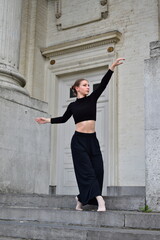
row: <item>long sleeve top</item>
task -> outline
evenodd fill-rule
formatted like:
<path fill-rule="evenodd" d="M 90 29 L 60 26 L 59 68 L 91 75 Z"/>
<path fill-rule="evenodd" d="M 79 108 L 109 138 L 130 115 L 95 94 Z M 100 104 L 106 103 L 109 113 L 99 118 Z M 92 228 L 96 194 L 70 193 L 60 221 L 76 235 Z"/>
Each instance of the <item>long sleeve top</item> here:
<path fill-rule="evenodd" d="M 113 71 L 109 69 L 102 79 L 101 82 L 96 90 L 95 90 L 88 96 L 86 96 L 82 98 L 76 99 L 77 100 L 69 104 L 65 112 L 62 117 L 51 118 L 51 124 L 64 123 L 73 115 L 73 116 L 75 123 L 76 124 L 83 121 L 90 120 L 95 120 L 96 122 L 96 104 L 98 99 L 102 93 L 105 89 L 108 84 L 111 77 L 113 73 Z"/>

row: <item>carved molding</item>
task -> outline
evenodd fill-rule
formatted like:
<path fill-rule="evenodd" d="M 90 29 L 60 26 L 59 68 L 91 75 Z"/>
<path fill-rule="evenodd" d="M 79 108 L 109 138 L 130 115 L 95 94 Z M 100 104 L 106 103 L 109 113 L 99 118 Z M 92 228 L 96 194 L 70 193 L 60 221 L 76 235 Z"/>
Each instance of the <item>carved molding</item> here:
<path fill-rule="evenodd" d="M 51 46 L 47 48 L 41 49 L 41 51 L 42 55 L 48 58 L 61 55 L 79 51 L 87 49 L 92 48 L 110 43 L 117 43 L 120 39 L 122 34 L 120 32 L 116 31 L 111 31 L 113 32 L 109 32 L 93 36 L 81 39 L 75 40 L 76 41 L 67 42 Z"/>
<path fill-rule="evenodd" d="M 55 0 L 55 15 L 56 19 L 58 19 L 62 16 L 61 7 L 61 0 Z"/>

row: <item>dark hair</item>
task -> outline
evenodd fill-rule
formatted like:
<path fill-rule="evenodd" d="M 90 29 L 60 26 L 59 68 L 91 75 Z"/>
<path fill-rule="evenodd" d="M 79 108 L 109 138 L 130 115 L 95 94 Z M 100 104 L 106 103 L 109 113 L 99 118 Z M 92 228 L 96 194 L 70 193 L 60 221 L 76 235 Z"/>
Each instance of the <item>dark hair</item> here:
<path fill-rule="evenodd" d="M 73 92 L 74 96 L 77 96 L 77 92 L 75 88 L 76 87 L 78 87 L 83 80 L 86 80 L 84 79 L 79 79 L 77 80 L 76 80 L 74 84 L 73 84 L 71 88 Z"/>

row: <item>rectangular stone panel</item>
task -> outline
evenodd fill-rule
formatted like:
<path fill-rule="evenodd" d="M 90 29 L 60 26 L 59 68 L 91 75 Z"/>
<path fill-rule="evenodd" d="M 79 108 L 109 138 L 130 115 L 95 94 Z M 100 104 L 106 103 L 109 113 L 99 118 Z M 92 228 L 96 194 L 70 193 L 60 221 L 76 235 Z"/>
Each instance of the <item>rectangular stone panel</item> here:
<path fill-rule="evenodd" d="M 98 0 L 81 0 L 83 1 L 76 0 L 72 1 L 68 0 L 62 0 L 61 3 L 61 10 L 62 14 L 60 20 L 62 29 L 65 29 L 81 25 L 101 19 L 101 8 L 100 1 Z M 82 14 L 83 11 L 83 16 Z M 81 12 L 80 10 L 81 8 Z"/>

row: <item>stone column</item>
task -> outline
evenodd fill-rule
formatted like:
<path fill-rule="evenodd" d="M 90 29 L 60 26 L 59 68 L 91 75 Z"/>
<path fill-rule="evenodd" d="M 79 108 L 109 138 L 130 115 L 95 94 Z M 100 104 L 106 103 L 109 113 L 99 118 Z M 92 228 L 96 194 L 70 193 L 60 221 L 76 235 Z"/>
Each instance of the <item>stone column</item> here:
<path fill-rule="evenodd" d="M 0 123 L 0 161 L 1 165 L 0 170 L 0 192 L 8 193 L 25 193 L 48 194 L 49 190 L 49 183 L 50 179 L 49 175 L 50 171 L 50 125 L 39 126 L 35 121 L 35 118 L 40 116 L 49 117 L 47 112 L 48 108 L 48 104 L 46 103 L 30 97 L 24 88 L 25 84 L 25 79 L 19 74 L 19 59 L 21 16 L 22 2 L 26 0 L 0 0 L 0 110 L 1 114 Z M 41 140 L 45 138 L 45 142 Z"/>
<path fill-rule="evenodd" d="M 158 34 L 160 40 L 160 0 L 158 0 L 157 4 L 158 2 Z"/>
<path fill-rule="evenodd" d="M 20 38 L 21 16 L 22 4 L 22 0 L 0 0 L 0 87 L 1 87 L 18 91 L 28 95 L 27 91 L 23 88 L 26 84 L 25 80 L 18 70 L 19 68 L 19 56 Z"/>
<path fill-rule="evenodd" d="M 157 211 L 160 211 L 160 41 L 150 43 L 150 52 L 151 58 L 145 61 L 145 70 L 144 74 L 145 78 L 145 129 L 146 151 L 146 202 L 150 209 Z"/>

